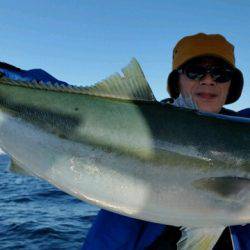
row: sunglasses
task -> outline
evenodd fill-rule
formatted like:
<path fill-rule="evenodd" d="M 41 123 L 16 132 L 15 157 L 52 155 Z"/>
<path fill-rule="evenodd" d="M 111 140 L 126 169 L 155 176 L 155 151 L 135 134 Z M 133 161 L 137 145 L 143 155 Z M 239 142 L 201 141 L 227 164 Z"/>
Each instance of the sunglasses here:
<path fill-rule="evenodd" d="M 189 79 L 194 80 L 200 80 L 206 76 L 208 74 L 210 75 L 215 82 L 220 83 L 228 82 L 228 81 L 232 80 L 233 75 L 234 71 L 235 70 L 231 69 L 221 66 L 216 66 L 208 67 L 197 65 L 189 65 L 176 71 L 178 71 L 178 73 L 184 73 Z"/>

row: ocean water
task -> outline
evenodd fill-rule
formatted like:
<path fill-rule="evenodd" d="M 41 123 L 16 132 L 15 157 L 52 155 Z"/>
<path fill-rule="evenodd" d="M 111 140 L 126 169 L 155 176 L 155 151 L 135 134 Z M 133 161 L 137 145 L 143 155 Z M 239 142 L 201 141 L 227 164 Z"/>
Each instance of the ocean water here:
<path fill-rule="evenodd" d="M 86 235 L 99 209 L 64 193 L 44 181 L 37 178 L 11 173 L 8 169 L 10 161 L 8 155 L 0 155 L 0 249 L 3 250 L 9 249 L 46 250 L 54 249 L 58 250 L 63 249 L 80 249 L 86 237 Z"/>

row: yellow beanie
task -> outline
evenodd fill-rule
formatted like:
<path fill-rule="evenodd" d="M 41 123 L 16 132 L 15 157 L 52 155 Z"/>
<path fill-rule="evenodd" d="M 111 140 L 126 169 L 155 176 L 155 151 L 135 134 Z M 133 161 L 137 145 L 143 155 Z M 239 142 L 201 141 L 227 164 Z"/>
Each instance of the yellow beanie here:
<path fill-rule="evenodd" d="M 173 69 L 176 69 L 189 60 L 196 57 L 203 56 L 214 56 L 222 59 L 229 63 L 230 65 L 235 66 L 234 50 L 234 46 L 225 39 L 222 35 L 216 34 L 212 34 L 210 35 L 202 33 L 197 34 L 192 36 L 187 36 L 181 39 L 176 45 L 173 51 Z"/>

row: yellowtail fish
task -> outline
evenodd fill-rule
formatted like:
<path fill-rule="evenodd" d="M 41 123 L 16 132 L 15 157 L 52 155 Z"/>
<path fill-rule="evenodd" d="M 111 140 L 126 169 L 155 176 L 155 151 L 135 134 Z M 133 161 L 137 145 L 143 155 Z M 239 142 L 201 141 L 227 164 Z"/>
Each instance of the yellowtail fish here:
<path fill-rule="evenodd" d="M 181 239 L 178 244 L 178 249 L 211 249 L 226 226 L 250 223 L 250 119 L 203 113 L 160 103 L 155 98 L 137 61 L 133 58 L 129 65 L 123 69 L 123 74 L 115 74 L 91 87 L 64 86 L 50 83 L 17 81 L 3 76 L 0 79 L 0 145 L 12 158 L 15 167 L 20 167 L 26 171 L 46 180 L 60 189 L 80 199 L 114 212 L 148 221 L 183 227 Z"/>

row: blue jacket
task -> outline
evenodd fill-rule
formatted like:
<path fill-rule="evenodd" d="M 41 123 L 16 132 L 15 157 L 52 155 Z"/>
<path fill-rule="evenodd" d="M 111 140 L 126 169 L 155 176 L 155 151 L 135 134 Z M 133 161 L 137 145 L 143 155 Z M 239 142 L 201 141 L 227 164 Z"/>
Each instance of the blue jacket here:
<path fill-rule="evenodd" d="M 166 226 L 164 225 L 153 223 L 131 218 L 114 213 L 103 210 L 101 210 L 93 224 L 93 225 L 89 232 L 86 240 L 81 250 L 95 250 L 99 249 L 106 250 L 125 250 L 144 249 L 148 246 L 162 233 Z"/>
<path fill-rule="evenodd" d="M 168 230 L 168 226 L 162 225 L 163 224 L 152 223 L 136 219 L 131 218 L 110 212 L 101 209 L 93 225 L 88 234 L 85 242 L 81 250 L 136 250 L 140 250 L 145 249 L 150 246 L 163 231 L 164 230 Z M 234 250 L 250 250 L 250 224 L 243 226 L 231 226 L 230 230 L 234 248 Z M 250 117 L 250 108 L 240 111 L 237 115 L 246 117 Z"/>
<path fill-rule="evenodd" d="M 250 118 L 250 108 L 245 108 L 247 109 L 244 109 L 238 112 L 239 116 Z"/>
<path fill-rule="evenodd" d="M 30 81 L 30 82 L 34 80 L 39 81 L 43 81 L 44 83 L 49 82 L 53 83 L 57 83 L 61 85 L 68 85 L 67 83 L 59 80 L 54 77 L 45 71 L 41 69 L 37 69 L 25 70 L 21 69 L 9 64 L 0 62 L 0 73 L 9 78 L 14 79 L 12 80 Z"/>
<path fill-rule="evenodd" d="M 131 218 L 110 212 L 103 210 L 101 210 L 93 224 L 93 225 L 89 232 L 86 240 L 81 250 L 135 250 L 133 249 L 140 250 L 145 249 L 151 245 L 154 241 L 163 231 L 167 226 L 161 224 L 153 223 Z M 230 227 L 234 248 L 236 250 L 250 250 L 250 224 L 243 226 L 234 226 Z"/>

